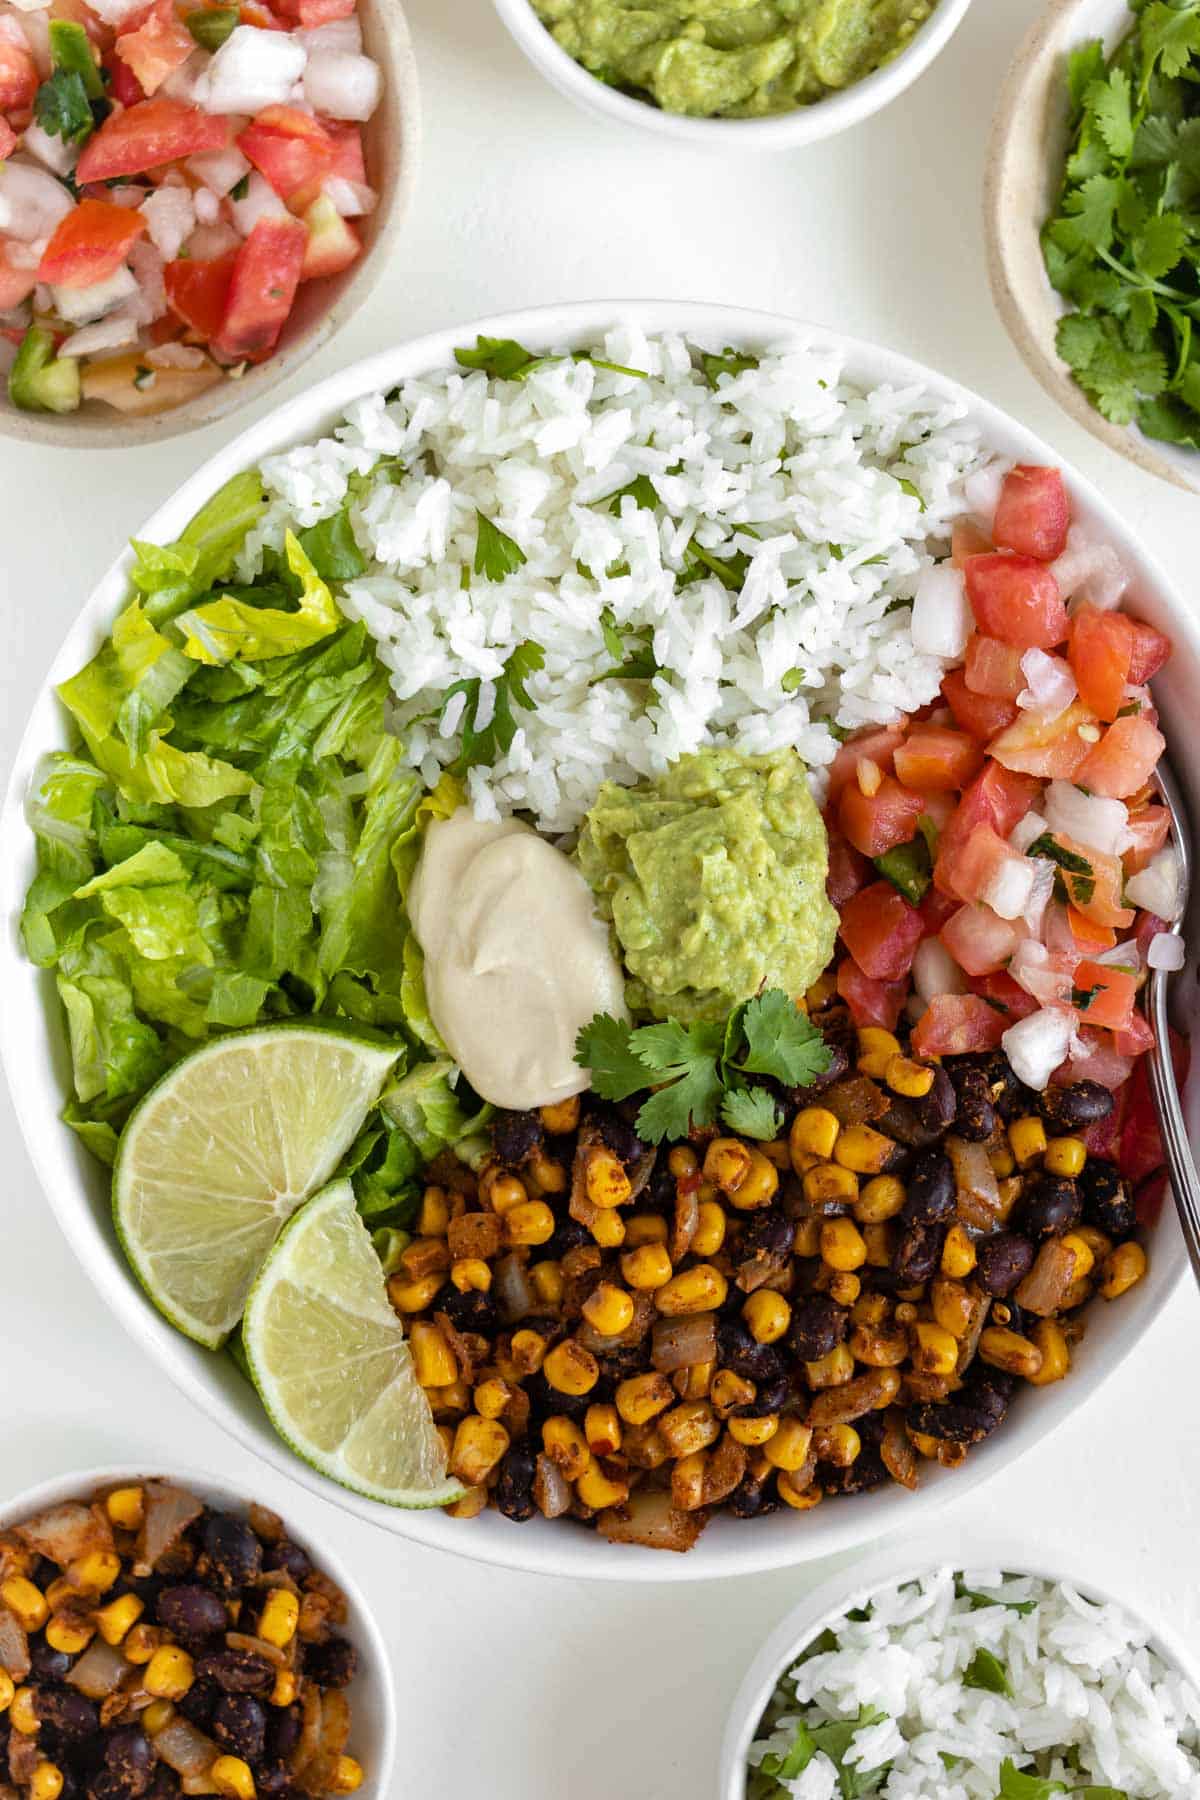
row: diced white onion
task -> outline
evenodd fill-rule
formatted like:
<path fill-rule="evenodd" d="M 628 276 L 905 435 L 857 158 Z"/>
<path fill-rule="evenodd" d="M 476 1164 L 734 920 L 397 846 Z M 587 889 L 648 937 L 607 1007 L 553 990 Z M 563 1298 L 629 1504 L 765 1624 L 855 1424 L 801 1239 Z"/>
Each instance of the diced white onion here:
<path fill-rule="evenodd" d="M 1184 940 L 1177 932 L 1159 932 L 1151 939 L 1147 954 L 1148 964 L 1151 968 L 1174 972 L 1184 967 L 1186 951 Z"/>
<path fill-rule="evenodd" d="M 1030 896 L 1023 917 L 1033 931 L 1040 931 L 1045 912 L 1053 896 L 1055 884 L 1056 864 L 1048 858 L 1034 858 L 1029 861 L 1034 874 Z"/>
<path fill-rule="evenodd" d="M 1010 834 L 1008 841 L 1012 847 L 1022 854 L 1026 853 L 1033 842 L 1047 830 L 1047 820 L 1035 811 L 1030 811 L 1019 821 Z"/>
<path fill-rule="evenodd" d="M 925 1003 L 942 994 L 958 994 L 966 992 L 968 986 L 963 972 L 944 945 L 936 937 L 926 937 L 918 946 L 913 959 L 912 970 L 915 991 Z"/>
<path fill-rule="evenodd" d="M 304 73 L 304 90 L 307 99 L 319 114 L 341 120 L 364 121 L 371 117 L 382 97 L 382 78 L 378 67 L 369 57 L 345 52 L 323 50 L 310 57 Z"/>
<path fill-rule="evenodd" d="M 51 286 L 55 313 L 67 323 L 76 324 L 90 323 L 106 315 L 138 292 L 138 283 L 130 269 L 123 265 L 110 277 L 85 288 L 75 289 L 59 286 Z"/>
<path fill-rule="evenodd" d="M 1074 1027 L 1074 1016 L 1063 1008 L 1042 1008 L 1011 1026 L 1003 1035 L 1001 1043 L 1016 1076 L 1034 1091 L 1044 1091 L 1052 1074 L 1068 1056 Z"/>
<path fill-rule="evenodd" d="M 1010 460 L 994 459 L 968 476 L 963 484 L 963 492 L 966 503 L 975 518 L 990 531 L 992 526 L 1004 479 L 1013 466 Z"/>
<path fill-rule="evenodd" d="M 145 360 L 148 365 L 155 368 L 175 368 L 193 370 L 203 367 L 208 359 L 198 346 L 172 342 L 146 349 Z"/>
<path fill-rule="evenodd" d="M 75 166 L 78 156 L 78 146 L 64 141 L 61 137 L 45 132 L 34 119 L 24 129 L 22 136 L 22 148 L 48 170 L 60 177 L 69 174 Z"/>
<path fill-rule="evenodd" d="M 1128 584 L 1128 574 L 1111 544 L 1093 542 L 1078 525 L 1070 527 L 1066 550 L 1051 566 L 1063 600 L 1075 599 L 1086 601 L 1102 610 L 1117 608 Z"/>
<path fill-rule="evenodd" d="M 377 202 L 376 191 L 366 184 L 355 182 L 343 177 L 331 176 L 326 179 L 323 185 L 323 191 L 341 216 L 350 218 L 368 215 L 374 210 Z"/>
<path fill-rule="evenodd" d="M 919 577 L 912 607 L 911 635 L 914 648 L 923 653 L 947 659 L 956 659 L 962 656 L 973 626 L 971 611 L 967 600 L 963 573 L 947 561 L 924 569 Z"/>
<path fill-rule="evenodd" d="M 129 311 L 143 324 L 150 324 L 168 312 L 163 274 L 164 260 L 160 252 L 152 242 L 142 239 L 132 245 L 128 262 L 138 284 L 138 291 L 129 306 Z"/>
<path fill-rule="evenodd" d="M 1041 649 L 1033 648 L 1024 653 L 1019 664 L 1029 686 L 1016 697 L 1018 707 L 1035 713 L 1049 721 L 1059 717 L 1077 696 L 1078 688 L 1073 671 L 1064 659 L 1049 655 Z"/>
<path fill-rule="evenodd" d="M 75 202 L 65 187 L 47 169 L 10 159 L 0 166 L 0 231 L 25 242 L 49 237 L 63 217 L 74 208 Z"/>
<path fill-rule="evenodd" d="M 1049 828 L 1103 854 L 1119 856 L 1129 845 L 1128 810 L 1122 801 L 1086 793 L 1072 782 L 1056 779 L 1050 782 L 1042 799 Z"/>
<path fill-rule="evenodd" d="M 137 343 L 138 327 L 136 321 L 127 315 L 116 313 L 78 330 L 65 339 L 59 352 L 62 356 L 79 357 L 126 348 Z"/>
<path fill-rule="evenodd" d="M 290 33 L 239 24 L 212 57 L 204 74 L 196 84 L 195 99 L 206 110 L 214 114 L 237 113 L 254 114 L 268 105 L 285 104 L 295 83 L 303 77 L 307 60 L 306 48 Z"/>
<path fill-rule="evenodd" d="M 355 13 L 348 18 L 330 21 L 321 26 L 298 30 L 293 34 L 309 55 L 318 51 L 335 51 L 358 53 L 362 51 L 363 44 L 360 20 Z"/>
<path fill-rule="evenodd" d="M 109 26 L 115 27 L 121 24 L 134 13 L 144 9 L 144 0 L 88 0 L 89 9 Z"/>
<path fill-rule="evenodd" d="M 261 218 L 289 216 L 287 210 L 279 196 L 262 175 L 255 171 L 250 174 L 245 198 L 230 203 L 235 225 L 243 237 L 248 237 L 254 226 Z"/>
<path fill-rule="evenodd" d="M 130 183 L 124 183 L 108 189 L 107 196 L 109 203 L 129 210 L 138 209 L 149 196 L 147 189 L 141 186 Z"/>
<path fill-rule="evenodd" d="M 193 230 L 197 219 L 197 212 L 190 189 L 183 187 L 161 186 L 146 199 L 140 210 L 146 220 L 150 239 L 165 261 L 173 261 Z"/>
<path fill-rule="evenodd" d="M 220 220 L 211 225 L 200 223 L 192 234 L 185 247 L 189 257 L 196 261 L 212 261 L 239 247 L 242 240 L 232 226 Z"/>
<path fill-rule="evenodd" d="M 19 11 L 25 13 L 31 13 L 47 9 L 51 3 L 51 0 L 9 0 L 11 4 Z"/>
<path fill-rule="evenodd" d="M 1126 898 L 1131 903 L 1167 921 L 1172 921 L 1180 908 L 1180 866 L 1176 850 L 1168 844 L 1158 851 L 1146 868 L 1130 878 L 1125 885 Z"/>
<path fill-rule="evenodd" d="M 187 159 L 186 168 L 207 190 L 219 197 L 224 197 L 250 172 L 251 164 L 235 144 L 222 149 L 200 152 Z"/>
<path fill-rule="evenodd" d="M 1136 942 L 1133 938 L 1129 938 L 1108 949 L 1091 955 L 1088 959 L 1104 966 L 1111 966 L 1139 972 L 1142 965 L 1142 958 Z"/>
<path fill-rule="evenodd" d="M 195 190 L 193 198 L 196 222 L 207 224 L 215 224 L 221 216 L 221 202 L 217 195 L 204 188 Z"/>
<path fill-rule="evenodd" d="M 999 863 L 979 897 L 1002 918 L 1010 920 L 1022 917 L 1027 910 L 1033 891 L 1036 872 L 1031 859 L 1012 856 Z"/>
<path fill-rule="evenodd" d="M 206 92 L 207 72 L 211 59 L 207 53 L 198 48 L 189 55 L 184 62 L 169 73 L 157 89 L 157 96 L 164 96 L 190 104 L 202 104 L 202 95 Z"/>

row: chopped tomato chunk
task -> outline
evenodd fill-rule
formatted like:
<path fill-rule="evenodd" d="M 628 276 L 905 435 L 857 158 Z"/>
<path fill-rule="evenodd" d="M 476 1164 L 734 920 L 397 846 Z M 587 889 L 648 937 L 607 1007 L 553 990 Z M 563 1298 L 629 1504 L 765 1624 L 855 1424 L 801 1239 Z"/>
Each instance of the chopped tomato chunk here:
<path fill-rule="evenodd" d="M 909 973 L 916 948 L 923 934 L 922 920 L 917 909 L 909 905 L 889 881 L 878 881 L 853 896 L 841 910 L 840 932 L 847 949 L 864 974 L 873 979 L 886 982 L 898 981 Z"/>
<path fill-rule="evenodd" d="M 983 758 L 982 748 L 968 733 L 923 724 L 915 727 L 895 752 L 894 764 L 897 777 L 904 785 L 920 792 L 960 790 L 979 772 Z"/>
<path fill-rule="evenodd" d="M 978 994 L 935 996 L 913 1030 L 911 1040 L 912 1049 L 917 1056 L 963 1054 L 996 1048 L 1012 1020 Z"/>
<path fill-rule="evenodd" d="M 1122 861 L 1127 876 L 1135 874 L 1146 867 L 1166 841 L 1170 830 L 1170 817 L 1165 807 L 1155 805 L 1146 807 L 1130 814 L 1127 829 L 1134 842 L 1123 854 Z"/>
<path fill-rule="evenodd" d="M 76 180 L 81 184 L 141 173 L 202 151 L 224 148 L 229 139 L 229 121 L 221 116 L 207 114 L 200 109 L 166 97 L 143 100 L 122 113 L 112 113 L 83 149 L 76 170 Z"/>
<path fill-rule="evenodd" d="M 58 222 L 37 269 L 38 281 L 70 289 L 81 289 L 109 279 L 125 260 L 133 244 L 146 229 L 146 220 L 140 211 L 90 199 L 83 199 Z"/>
<path fill-rule="evenodd" d="M 1103 951 L 1114 947 L 1117 935 L 1111 926 L 1100 925 L 1083 915 L 1073 904 L 1066 907 L 1067 920 L 1073 945 L 1082 953 Z"/>
<path fill-rule="evenodd" d="M 1069 1083 L 1085 1079 L 1094 1080 L 1118 1095 L 1118 1103 L 1111 1117 L 1123 1123 L 1130 1076 L 1134 1066 L 1134 1059 L 1117 1051 L 1114 1034 L 1082 1024 L 1076 1033 L 1071 1056 L 1056 1078 Z M 1119 1130 L 1115 1127 L 1106 1132 L 1088 1136 L 1089 1149 L 1096 1140 L 1108 1147 L 1098 1153 L 1114 1156 Z"/>
<path fill-rule="evenodd" d="M 105 67 L 110 79 L 109 93 L 126 110 L 147 97 L 131 67 L 114 53 L 106 60 Z"/>
<path fill-rule="evenodd" d="M 874 795 L 864 794 L 857 780 L 846 785 L 840 797 L 838 819 L 841 830 L 853 846 L 866 856 L 876 857 L 913 837 L 923 806 L 922 796 L 903 786 L 892 777 L 884 775 Z"/>
<path fill-rule="evenodd" d="M 1025 990 L 1007 972 L 1000 971 L 971 978 L 970 983 L 972 992 L 987 1000 L 996 1008 L 1002 1008 L 1007 1015 L 1007 1024 L 1014 1023 L 1039 1009 L 1039 1002 Z"/>
<path fill-rule="evenodd" d="M 826 885 L 828 897 L 835 908 L 839 908 L 856 893 L 866 885 L 874 871 L 869 861 L 849 843 L 835 827 L 828 827 L 828 873 Z"/>
<path fill-rule="evenodd" d="M 836 800 L 847 783 L 855 779 L 859 761 L 865 759 L 875 762 L 885 774 L 893 771 L 894 750 L 903 741 L 904 730 L 891 728 L 882 728 L 856 733 L 839 748 L 830 766 L 828 792 L 830 804 Z"/>
<path fill-rule="evenodd" d="M 298 209 L 315 199 L 325 178 L 333 169 L 334 147 L 329 135 L 317 119 L 292 107 L 279 105 L 265 108 L 239 133 L 236 141 L 239 149 L 261 172 L 274 190 L 288 203 L 295 201 Z"/>
<path fill-rule="evenodd" d="M 1099 610 L 1084 603 L 1072 617 L 1068 654 L 1082 700 L 1101 720 L 1114 720 L 1124 701 L 1133 655 L 1134 635 L 1131 621 L 1121 612 Z"/>
<path fill-rule="evenodd" d="M 946 923 L 958 909 L 957 899 L 941 892 L 935 885 L 930 885 L 918 909 L 922 922 L 923 935 L 927 937 L 938 935 Z"/>
<path fill-rule="evenodd" d="M 137 28 L 116 38 L 115 55 L 131 70 L 144 95 L 152 95 L 174 70 L 180 67 L 196 48 L 195 40 L 176 14 L 174 0 L 157 0 Z"/>
<path fill-rule="evenodd" d="M 1116 719 L 1105 731 L 1099 743 L 1089 749 L 1089 754 L 1074 770 L 1076 781 L 1094 794 L 1111 798 L 1126 798 L 1139 792 L 1149 780 L 1165 749 L 1165 739 L 1155 726 L 1139 714 Z"/>
<path fill-rule="evenodd" d="M 6 159 L 16 147 L 18 143 L 18 137 L 6 120 L 0 117 L 0 161 Z"/>
<path fill-rule="evenodd" d="M 1156 1109 L 1149 1080 L 1149 1069 L 1145 1058 L 1135 1064 L 1129 1087 L 1129 1093 L 1119 1151 L 1119 1166 L 1126 1179 L 1136 1185 L 1157 1171 L 1164 1164 L 1165 1154 L 1159 1129 Z"/>
<path fill-rule="evenodd" d="M 292 307 L 308 240 L 303 222 L 294 218 L 261 217 L 236 255 L 226 307 L 214 348 L 231 359 L 261 359 L 273 350 Z"/>
<path fill-rule="evenodd" d="M 1122 1054 L 1136 1058 L 1152 1048 L 1155 1040 L 1153 1029 L 1144 1015 L 1134 1010 L 1127 1025 L 1123 1028 L 1115 1031 L 1113 1040 L 1117 1051 Z"/>
<path fill-rule="evenodd" d="M 999 735 L 990 746 L 992 756 L 1007 769 L 1043 777 L 1072 779 L 1092 753 L 1099 747 L 1080 736 L 1080 727 L 1094 725 L 1094 715 L 1078 700 L 1052 721 L 1034 713 L 1026 713 Z M 1090 786 L 1080 774 L 1079 782 Z"/>
<path fill-rule="evenodd" d="M 1131 685 L 1140 686 L 1152 679 L 1168 660 L 1171 650 L 1171 639 L 1143 621 L 1130 619 L 1134 637 L 1129 678 Z"/>
<path fill-rule="evenodd" d="M 1072 907 L 1084 918 L 1100 926 L 1126 927 L 1134 923 L 1135 911 L 1120 905 L 1123 883 L 1123 872 L 1119 859 L 1079 843 L 1062 833 L 1054 833 L 1060 856 L 1059 873 Z"/>
<path fill-rule="evenodd" d="M 238 251 L 230 251 L 223 257 L 209 261 L 177 260 L 166 265 L 163 274 L 167 300 L 172 312 L 202 338 L 210 341 L 220 330 Z"/>
<path fill-rule="evenodd" d="M 1002 486 L 993 526 L 993 537 L 997 547 L 1048 562 L 1055 560 L 1065 550 L 1070 522 L 1070 507 L 1061 473 L 1057 468 L 1018 464 L 1006 477 Z"/>
<path fill-rule="evenodd" d="M 1021 666 L 1022 651 L 1017 647 L 976 631 L 967 642 L 963 669 L 966 684 L 975 694 L 1014 700 L 1029 685 Z"/>
<path fill-rule="evenodd" d="M 987 823 L 978 823 L 967 833 L 943 836 L 936 867 L 938 885 L 967 902 L 979 901 L 989 894 L 1009 863 L 1027 864 L 1027 860 Z"/>
<path fill-rule="evenodd" d="M 360 185 L 366 185 L 367 179 L 361 130 L 359 126 L 348 122 L 322 119 L 321 123 L 330 139 L 333 149 L 332 174 Z"/>
<path fill-rule="evenodd" d="M 999 917 L 987 905 L 967 904 L 958 909 L 942 928 L 941 940 L 959 965 L 969 976 L 980 976 L 1002 970 L 1011 957 L 1017 941 L 1017 933 L 1012 923 Z"/>
<path fill-rule="evenodd" d="M 10 247 L 4 238 L 0 238 L 0 312 L 17 306 L 31 294 L 38 280 L 36 267 L 26 267 L 11 260 Z M 18 331 L 16 342 L 20 341 L 24 331 Z"/>
<path fill-rule="evenodd" d="M 1087 1024 L 1115 1031 L 1124 1031 L 1130 1025 L 1137 988 L 1137 975 L 1120 968 L 1090 960 L 1082 960 L 1075 971 L 1072 1003 Z"/>
<path fill-rule="evenodd" d="M 998 553 L 971 557 L 965 565 L 967 595 L 980 631 L 1023 650 L 1031 648 L 1052 649 L 1067 637 L 1068 620 L 1055 577 L 1045 565 L 1027 556 Z"/>
<path fill-rule="evenodd" d="M 1034 804 L 1039 791 L 1038 782 L 1027 775 L 1011 773 L 1001 765 L 989 759 L 981 773 L 966 790 L 952 818 L 941 835 L 934 872 L 935 883 L 944 892 L 958 894 L 950 879 L 962 850 L 978 827 L 988 825 L 996 836 L 1006 838 Z M 974 899 L 974 893 L 957 895 L 962 899 Z"/>
<path fill-rule="evenodd" d="M 28 47 L 5 35 L 0 35 L 0 111 L 24 114 L 32 107 L 39 83 L 36 65 Z"/>
<path fill-rule="evenodd" d="M 953 566 L 962 569 L 968 558 L 977 555 L 989 553 L 994 549 L 993 543 L 984 530 L 970 519 L 959 519 L 953 524 L 951 543 Z"/>
<path fill-rule="evenodd" d="M 302 28 L 309 29 L 352 16 L 355 9 L 356 0 L 277 0 L 278 11 L 286 16 L 295 20 Z"/>
<path fill-rule="evenodd" d="M 844 957 L 839 964 L 836 977 L 838 993 L 849 1009 L 853 1023 L 860 1028 L 875 1025 L 894 1032 L 910 985 L 906 979 L 888 983 L 875 980 L 865 975 L 851 957 Z"/>
<path fill-rule="evenodd" d="M 973 693 L 967 686 L 964 671 L 960 668 L 947 672 L 942 681 L 942 692 L 957 725 L 984 743 L 1016 720 L 1020 713 L 1014 702 Z"/>

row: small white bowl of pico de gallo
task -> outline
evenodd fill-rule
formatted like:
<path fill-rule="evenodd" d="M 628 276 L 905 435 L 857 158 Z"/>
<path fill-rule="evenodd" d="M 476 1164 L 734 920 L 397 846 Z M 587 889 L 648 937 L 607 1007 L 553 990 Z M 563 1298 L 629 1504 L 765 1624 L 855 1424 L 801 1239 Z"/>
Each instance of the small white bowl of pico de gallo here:
<path fill-rule="evenodd" d="M 394 0 L 31 0 L 0 0 L 0 432 L 28 440 L 89 447 L 149 442 L 211 423 L 266 393 L 325 342 L 365 299 L 380 272 L 415 185 L 420 125 L 416 69 L 404 14 Z"/>

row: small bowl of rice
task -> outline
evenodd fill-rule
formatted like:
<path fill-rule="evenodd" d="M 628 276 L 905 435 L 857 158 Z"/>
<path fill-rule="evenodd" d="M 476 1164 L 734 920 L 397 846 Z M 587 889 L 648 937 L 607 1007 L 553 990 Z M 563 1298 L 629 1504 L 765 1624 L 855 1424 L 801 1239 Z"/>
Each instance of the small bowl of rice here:
<path fill-rule="evenodd" d="M 1104 1800 L 1196 1800 L 1200 1793 L 1200 1674 L 1194 1658 L 1165 1626 L 1148 1621 L 1125 1596 L 1056 1558 L 1053 1567 L 1011 1543 L 947 1543 L 944 1537 L 920 1550 L 891 1551 L 842 1572 L 808 1595 L 767 1640 L 736 1695 L 723 1743 L 718 1791 L 722 1800 L 828 1800 L 876 1794 L 883 1800 L 1043 1800 L 1064 1793 Z"/>

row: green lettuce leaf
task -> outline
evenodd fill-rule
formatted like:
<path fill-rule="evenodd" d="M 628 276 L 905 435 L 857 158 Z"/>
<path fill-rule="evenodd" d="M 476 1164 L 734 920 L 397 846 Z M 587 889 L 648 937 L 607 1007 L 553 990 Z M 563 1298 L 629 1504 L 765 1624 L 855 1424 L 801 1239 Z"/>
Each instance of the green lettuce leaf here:
<path fill-rule="evenodd" d="M 388 1086 L 379 1104 L 383 1115 L 410 1140 L 423 1162 L 482 1129 L 493 1115 L 494 1109 L 487 1105 L 480 1106 L 468 1088 L 470 1112 L 464 1104 L 464 1096 L 460 1094 L 461 1073 L 452 1061 L 441 1059 L 417 1065 L 411 1072 Z"/>
<path fill-rule="evenodd" d="M 327 584 L 322 580 L 295 536 L 289 532 L 286 539 L 287 565 L 303 585 L 298 610 L 288 611 L 260 607 L 225 595 L 180 614 L 174 624 L 184 635 L 184 656 L 206 664 L 222 665 L 237 659 L 253 662 L 291 654 L 307 648 L 336 632 L 342 620 Z"/>

